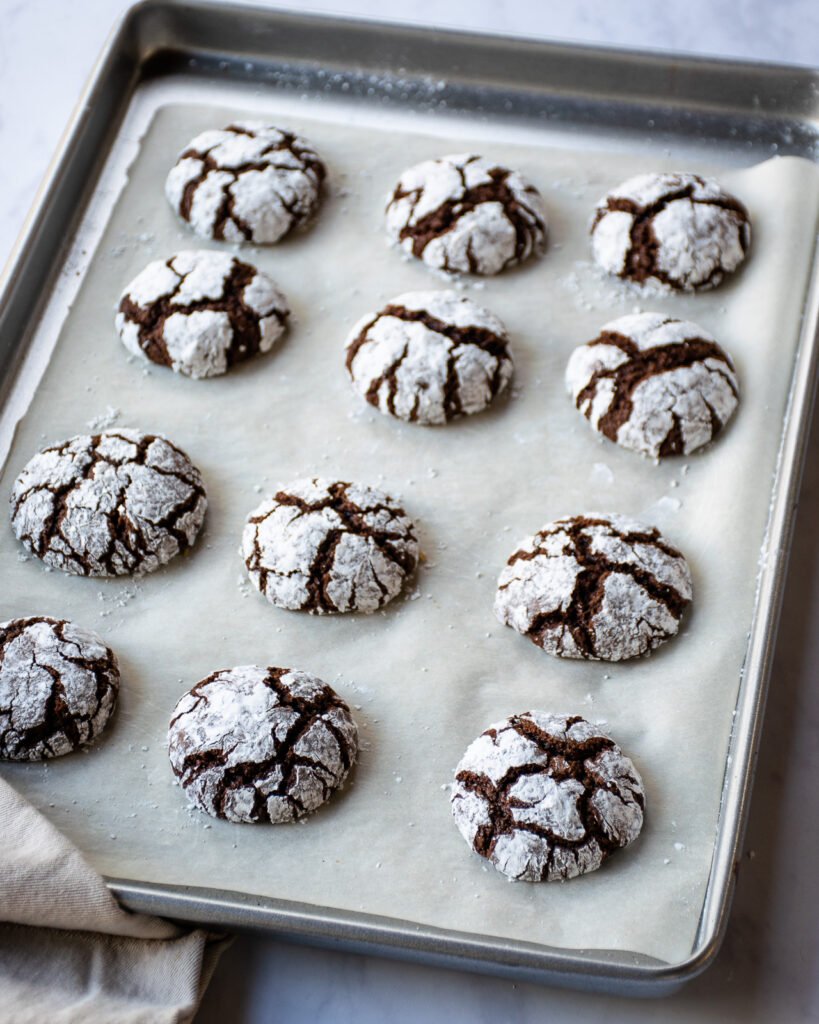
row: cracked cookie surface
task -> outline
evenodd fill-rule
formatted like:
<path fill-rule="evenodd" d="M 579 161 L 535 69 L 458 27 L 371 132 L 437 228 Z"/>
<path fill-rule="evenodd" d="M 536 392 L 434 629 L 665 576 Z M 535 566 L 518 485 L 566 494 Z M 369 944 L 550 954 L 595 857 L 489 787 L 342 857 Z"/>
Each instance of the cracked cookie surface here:
<path fill-rule="evenodd" d="M 678 633 L 681 618 L 692 597 L 691 574 L 684 556 L 665 541 L 657 529 L 621 515 L 591 514 L 554 520 L 521 544 L 500 574 L 495 602 L 496 617 L 528 638 L 547 653 L 560 657 L 618 661 L 646 654 Z"/>
<path fill-rule="evenodd" d="M 238 823 L 289 822 L 316 811 L 344 782 L 358 754 L 358 732 L 348 706 L 331 687 L 309 673 L 277 667 L 242 666 L 214 673 L 191 688 L 177 703 L 169 728 L 169 757 L 174 772 L 191 803 L 210 815 Z"/>
<path fill-rule="evenodd" d="M 116 319 L 116 328 L 125 347 L 135 354 L 193 378 L 204 378 L 223 374 L 234 364 L 270 350 L 286 328 L 289 311 L 286 300 L 268 275 L 226 253 L 203 250 L 179 252 L 168 259 L 151 262 L 127 287 L 122 295 Z"/>
<path fill-rule="evenodd" d="M 742 263 L 750 245 L 751 232 L 748 212 L 739 200 L 723 190 L 716 181 L 685 173 L 675 174 L 642 174 L 625 182 L 604 197 L 598 204 L 591 229 L 593 255 L 597 263 L 608 272 L 640 284 L 651 282 L 684 291 L 704 290 L 716 286 Z"/>
<path fill-rule="evenodd" d="M 394 598 L 417 566 L 419 551 L 414 525 L 399 504 L 382 491 L 358 484 L 314 478 L 291 482 L 261 504 L 248 518 L 242 537 L 242 553 L 251 581 L 270 602 L 282 608 L 320 614 L 340 612 L 374 612 Z"/>
<path fill-rule="evenodd" d="M 472 849 L 510 879 L 536 882 L 570 879 L 597 869 L 615 851 L 632 843 L 642 830 L 644 814 L 644 785 L 634 765 L 607 734 L 578 716 L 552 715 L 542 711 L 531 711 L 494 724 L 470 745 L 456 770 L 450 805 L 457 827 Z"/>
<path fill-rule="evenodd" d="M 574 350 L 566 368 L 566 384 L 577 408 L 598 432 L 624 447 L 656 458 L 678 454 L 687 454 L 714 440 L 737 408 L 739 394 L 737 378 L 731 359 L 709 334 L 695 324 L 651 312 L 624 316 L 603 326 L 598 337 Z"/>
<path fill-rule="evenodd" d="M 0 758 L 18 761 L 41 760 L 64 755 L 94 742 L 105 727 L 116 706 L 120 677 L 116 656 L 98 635 L 67 621 L 44 617 L 28 617 L 0 623 Z"/>
<path fill-rule="evenodd" d="M 142 574 L 155 570 L 194 543 L 204 520 L 207 502 L 201 476 L 186 454 L 164 437 L 123 429 L 75 437 L 40 451 L 27 463 L 13 485 L 10 502 L 12 528 L 19 541 L 46 565 L 71 574 L 96 577 Z"/>
<path fill-rule="evenodd" d="M 220 130 L 208 130 L 196 136 L 180 154 L 166 181 L 166 196 L 177 214 L 201 237 L 215 240 L 272 244 L 311 220 L 319 205 L 322 183 L 326 175 L 325 165 L 307 141 L 294 134 L 259 121 L 237 121 Z"/>
<path fill-rule="evenodd" d="M 459 154 L 426 161 L 405 170 L 386 204 L 386 227 L 389 238 L 406 252 L 437 270 L 492 275 L 544 252 L 546 241 L 546 213 L 541 195 L 520 173 L 497 165 L 477 155 Z"/>
<path fill-rule="evenodd" d="M 372 406 L 397 418 L 426 425 L 441 424 L 461 416 L 482 411 L 508 384 L 514 371 L 505 326 L 495 315 L 454 291 L 405 293 L 396 297 L 379 312 L 366 315 L 353 328 L 346 343 L 346 367 L 355 388 Z"/>

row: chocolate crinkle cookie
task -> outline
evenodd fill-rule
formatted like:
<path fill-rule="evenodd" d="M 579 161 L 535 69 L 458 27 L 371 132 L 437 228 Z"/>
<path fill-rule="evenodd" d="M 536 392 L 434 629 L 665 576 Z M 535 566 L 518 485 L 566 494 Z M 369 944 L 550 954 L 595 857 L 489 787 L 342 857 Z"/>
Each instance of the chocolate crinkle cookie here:
<path fill-rule="evenodd" d="M 597 338 L 577 348 L 569 359 L 565 381 L 578 409 L 598 432 L 624 447 L 656 458 L 678 454 L 688 454 L 712 441 L 735 412 L 739 394 L 737 378 L 731 359 L 710 335 L 695 324 L 653 313 L 628 315 L 604 325 Z"/>
<path fill-rule="evenodd" d="M 28 617 L 0 623 L 0 758 L 18 761 L 33 761 L 60 756 L 92 744 L 105 727 L 116 706 L 120 677 L 116 656 L 96 634 L 67 621 L 44 617 Z"/>
<path fill-rule="evenodd" d="M 266 500 L 250 516 L 243 531 L 242 552 L 251 581 L 270 602 L 282 608 L 321 614 L 341 612 L 375 612 L 394 598 L 417 566 L 419 551 L 414 525 L 399 504 L 380 490 L 352 483 L 312 478 L 291 483 Z"/>
<path fill-rule="evenodd" d="M 13 485 L 10 502 L 12 529 L 28 550 L 49 566 L 76 575 L 100 577 L 150 573 L 193 545 L 205 518 L 207 502 L 201 476 L 184 452 L 162 436 L 124 429 L 77 437 L 43 449 L 29 461 Z"/>
<path fill-rule="evenodd" d="M 507 386 L 514 370 L 505 327 L 495 315 L 454 291 L 406 293 L 395 298 L 378 313 L 370 313 L 355 325 L 346 343 L 346 366 L 355 388 L 372 406 L 397 418 L 426 425 L 445 423 L 463 415 L 480 412 Z"/>
<path fill-rule="evenodd" d="M 258 121 L 236 122 L 221 130 L 208 130 L 195 137 L 181 153 L 167 178 L 165 189 L 170 204 L 198 235 L 207 239 L 272 244 L 310 220 L 318 209 L 322 183 L 326 175 L 325 165 L 307 141 L 292 133 Z"/>
<path fill-rule="evenodd" d="M 456 770 L 450 805 L 457 827 L 472 849 L 510 879 L 531 882 L 565 880 L 596 870 L 613 852 L 634 842 L 642 829 L 644 814 L 644 787 L 634 764 L 605 732 L 578 716 L 553 715 L 542 711 L 531 711 L 494 724 L 470 745 Z"/>
<path fill-rule="evenodd" d="M 692 596 L 691 574 L 683 554 L 666 542 L 657 529 L 620 515 L 592 514 L 555 520 L 526 540 L 511 555 L 499 578 L 495 604 L 496 618 L 528 638 L 546 652 L 559 657 L 619 661 L 645 654 L 675 635 Z"/>
<path fill-rule="evenodd" d="M 204 378 L 224 374 L 233 364 L 270 350 L 286 329 L 289 310 L 286 300 L 268 275 L 227 253 L 199 250 L 181 252 L 168 259 L 152 262 L 129 284 L 122 295 L 116 319 L 116 327 L 123 344 L 133 353 L 193 378 Z"/>
<path fill-rule="evenodd" d="M 358 753 L 358 732 L 348 706 L 331 687 L 312 675 L 297 670 L 272 667 L 242 666 L 214 673 L 198 683 L 178 701 L 169 727 L 169 754 L 172 768 L 191 803 L 212 816 L 239 823 L 289 822 L 314 812 L 343 784 Z"/>
<path fill-rule="evenodd" d="M 543 201 L 538 191 L 520 174 L 475 155 L 460 154 L 425 161 L 404 171 L 388 201 L 386 212 L 386 227 L 390 239 L 408 253 L 437 270 L 493 275 L 544 251 L 546 242 L 546 216 Z"/>
<path fill-rule="evenodd" d="M 718 285 L 726 274 L 735 271 L 744 259 L 750 244 L 751 231 L 748 211 L 738 199 L 724 191 L 716 181 L 685 173 L 675 174 L 643 174 L 628 180 L 604 197 L 597 206 L 591 229 L 593 255 L 597 263 L 608 272 L 640 284 L 651 282 L 684 291 L 704 290 Z"/>

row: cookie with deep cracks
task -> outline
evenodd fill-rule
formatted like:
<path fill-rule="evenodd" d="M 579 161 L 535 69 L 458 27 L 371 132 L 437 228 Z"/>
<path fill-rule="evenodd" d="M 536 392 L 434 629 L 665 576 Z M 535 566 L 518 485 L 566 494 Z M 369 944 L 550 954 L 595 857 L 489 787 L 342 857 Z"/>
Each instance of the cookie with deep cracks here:
<path fill-rule="evenodd" d="M 469 746 L 457 767 L 451 797 L 451 810 L 457 827 L 472 850 L 513 881 L 563 881 L 598 869 L 611 854 L 637 840 L 643 824 L 645 801 L 642 780 L 633 763 L 604 731 L 578 716 L 555 715 L 540 711 L 529 711 L 492 725 Z"/>
<path fill-rule="evenodd" d="M 566 371 L 566 384 L 576 406 L 597 432 L 622 446 L 654 458 L 690 453 L 710 443 L 722 430 L 737 408 L 739 397 L 738 379 L 731 359 L 711 335 L 698 325 L 653 312 L 625 316 L 604 325 L 595 339 L 579 347 L 571 354 Z"/>
<path fill-rule="evenodd" d="M 346 367 L 354 387 L 368 403 L 385 413 L 406 421 L 427 425 L 442 424 L 459 417 L 482 411 L 507 387 L 514 370 L 505 326 L 493 313 L 455 291 L 409 292 L 396 297 L 378 312 L 367 314 L 352 329 L 346 343 Z"/>
<path fill-rule="evenodd" d="M 631 178 L 607 194 L 598 203 L 591 227 L 592 249 L 595 261 L 607 272 L 639 284 L 651 283 L 686 292 L 713 288 L 741 265 L 750 247 L 751 229 L 748 211 L 739 199 L 724 190 L 715 180 L 688 173 L 650 173 Z"/>
<path fill-rule="evenodd" d="M 322 184 L 326 176 L 325 164 L 307 141 L 293 133 L 259 121 L 237 121 L 220 130 L 208 130 L 196 136 L 183 150 L 168 175 L 165 187 L 166 196 L 174 210 L 202 238 L 242 243 L 272 244 L 309 223 L 315 215 L 320 203 Z"/>
<path fill-rule="evenodd" d="M 321 614 L 344 612 L 374 612 L 395 598 L 416 568 L 420 552 L 413 523 L 396 500 L 378 489 L 353 483 L 312 478 L 287 484 L 256 508 L 247 519 L 242 538 L 242 553 L 251 582 L 272 603 L 282 608 Z"/>
<path fill-rule="evenodd" d="M 406 252 L 434 269 L 492 276 L 543 252 L 546 244 L 546 214 L 542 198 L 536 188 L 520 173 L 473 154 L 458 154 L 425 161 L 405 170 L 387 201 L 386 228 L 390 240 Z"/>
<path fill-rule="evenodd" d="M 0 622 L 0 758 L 18 761 L 33 761 L 61 756 L 93 743 L 104 729 L 116 706 L 121 674 L 116 656 L 97 634 L 65 620 L 36 616 Z"/>
<path fill-rule="evenodd" d="M 290 311 L 285 298 L 267 274 L 227 253 L 204 250 L 179 252 L 168 259 L 151 262 L 131 281 L 122 294 L 116 319 L 116 328 L 125 347 L 134 354 L 193 378 L 204 378 L 224 374 L 233 365 L 270 350 L 285 331 Z"/>
<path fill-rule="evenodd" d="M 98 577 L 142 574 L 153 571 L 193 545 L 204 522 L 207 500 L 201 474 L 182 450 L 163 436 L 116 428 L 93 435 L 81 435 L 47 447 L 32 457 L 16 479 L 9 499 L 13 532 L 29 552 L 49 566 L 74 575 Z"/>
<path fill-rule="evenodd" d="M 192 804 L 210 815 L 239 823 L 287 823 L 313 813 L 342 786 L 358 754 L 358 731 L 347 704 L 329 685 L 308 673 L 292 669 L 251 665 L 216 672 L 199 682 L 178 701 L 169 726 L 169 756 L 174 773 Z"/>
<path fill-rule="evenodd" d="M 678 633 L 681 619 L 692 598 L 691 572 L 683 555 L 663 538 L 657 529 L 621 515 L 592 513 L 549 522 L 512 553 L 499 578 L 495 601 L 495 616 L 551 655 L 567 658 L 619 661 L 648 653 Z"/>

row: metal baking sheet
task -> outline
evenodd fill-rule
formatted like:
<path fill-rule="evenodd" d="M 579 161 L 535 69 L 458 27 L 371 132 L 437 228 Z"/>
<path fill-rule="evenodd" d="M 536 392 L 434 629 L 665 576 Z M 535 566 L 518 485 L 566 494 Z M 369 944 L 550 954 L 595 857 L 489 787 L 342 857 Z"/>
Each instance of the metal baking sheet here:
<path fill-rule="evenodd" d="M 355 291 L 338 278 L 338 340 L 329 339 L 328 353 L 337 349 L 349 318 L 403 288 L 432 286 L 423 268 L 409 267 L 382 249 L 377 210 L 390 179 L 414 154 L 452 149 L 455 139 L 502 149 L 528 170 L 545 192 L 554 223 L 553 248 L 543 265 L 485 285 L 473 295 L 498 310 L 521 339 L 523 394 L 499 412 L 446 436 L 460 437 L 466 446 L 482 437 L 491 444 L 506 420 L 507 428 L 532 408 L 532 389 L 526 387 L 526 367 L 538 366 L 537 339 L 526 333 L 527 312 L 531 320 L 531 286 L 544 282 L 543 273 L 553 273 L 543 292 L 563 303 L 562 317 L 551 313 L 544 330 L 560 337 L 560 346 L 542 368 L 558 374 L 569 342 L 583 340 L 598 323 L 621 310 L 623 302 L 637 301 L 588 276 L 588 267 L 571 268 L 582 253 L 570 251 L 573 233 L 570 229 L 595 196 L 593 190 L 647 159 L 658 166 L 672 160 L 715 171 L 749 193 L 755 204 L 765 208 L 765 193 L 772 190 L 811 191 L 802 171 L 749 172 L 730 170 L 756 164 L 775 153 L 814 157 L 815 135 L 810 72 L 634 56 L 505 40 L 428 33 L 249 11 L 237 18 L 236 9 L 160 4 L 140 8 L 128 18 L 101 62 L 61 157 L 6 280 L 0 324 L 0 352 L 4 361 L 4 403 L 0 442 L 7 440 L 33 389 L 38 388 L 33 410 L 42 410 L 44 397 L 51 409 L 22 425 L 18 442 L 28 451 L 36 441 L 83 429 L 87 420 L 104 411 L 105 395 L 112 406 L 121 399 L 131 423 L 137 399 L 154 412 L 180 395 L 177 413 L 194 412 L 203 391 L 179 391 L 179 381 L 155 374 L 143 380 L 138 369 L 125 364 L 110 334 L 110 308 L 100 308 L 99 295 L 108 295 L 112 303 L 119 286 L 148 258 L 166 253 L 153 250 L 191 244 L 191 237 L 174 225 L 156 193 L 139 186 L 149 173 L 159 180 L 170 143 L 183 144 L 188 136 L 178 137 L 189 123 L 192 133 L 213 117 L 260 109 L 305 130 L 328 155 L 332 170 L 344 177 L 350 198 L 335 194 L 327 219 L 364 216 L 355 226 L 374 231 L 367 243 L 390 269 L 389 281 Z M 808 284 L 813 234 L 808 225 L 795 270 L 789 274 L 789 300 L 778 303 L 792 317 L 781 380 L 771 391 L 765 412 L 776 428 L 758 462 L 739 474 L 746 486 L 756 472 L 756 511 L 750 514 L 749 530 L 756 530 L 753 563 L 741 566 L 746 577 L 741 632 L 750 627 L 749 643 L 734 644 L 726 664 L 726 691 L 733 706 L 733 731 L 726 719 L 724 734 L 726 760 L 713 780 L 711 797 L 716 831 L 696 837 L 703 876 L 694 905 L 681 910 L 691 934 L 684 954 L 655 958 L 612 941 L 611 948 L 560 948 L 560 943 L 526 941 L 490 919 L 456 930 L 405 915 L 392 915 L 382 901 L 375 914 L 365 897 L 352 907 L 350 900 L 299 901 L 299 891 L 274 898 L 264 894 L 264 883 L 246 886 L 244 892 L 228 891 L 231 872 L 214 871 L 220 891 L 198 877 L 198 888 L 186 887 L 184 869 L 157 878 L 157 865 L 146 863 L 141 873 L 121 817 L 111 817 L 119 837 L 100 836 L 100 795 L 74 805 L 65 799 L 71 769 L 58 772 L 59 765 L 7 770 L 7 776 L 70 833 L 108 874 L 122 874 L 117 865 L 128 866 L 127 878 L 111 882 L 115 890 L 131 906 L 192 920 L 272 928 L 309 941 L 326 942 L 560 982 L 626 990 L 664 991 L 703 967 L 715 953 L 724 926 L 731 889 L 733 862 L 741 833 L 765 688 L 765 674 L 780 593 L 815 360 L 816 291 Z M 566 500 L 573 506 L 606 496 L 608 505 L 635 512 L 646 504 L 625 508 L 626 495 L 640 487 L 630 481 L 653 479 L 657 498 L 652 516 L 684 547 L 685 521 L 709 484 L 703 475 L 718 470 L 717 458 L 731 462 L 731 446 L 741 444 L 742 426 L 732 431 L 716 450 L 695 463 L 687 481 L 678 481 L 682 508 L 675 508 L 669 487 L 675 470 L 642 465 L 627 454 L 595 449 L 587 429 L 563 399 L 559 382 L 548 392 L 550 420 L 539 419 L 537 428 L 557 429 L 564 416 L 570 444 L 583 453 L 584 474 Z M 190 650 L 174 651 L 181 679 L 169 678 L 156 690 L 140 670 L 138 647 L 125 637 L 140 614 L 151 615 L 146 590 L 156 594 L 193 578 L 194 561 L 145 581 L 136 594 L 120 584 L 101 591 L 102 623 L 115 646 L 119 635 L 131 665 L 132 707 L 126 699 L 114 737 L 74 770 L 78 784 L 117 750 L 136 740 L 135 758 L 143 745 L 150 746 L 143 759 L 151 765 L 146 784 L 171 789 L 158 737 L 127 732 L 145 721 L 163 722 L 172 700 L 183 687 L 186 659 L 199 663 Z M 434 771 L 443 774 L 492 709 L 495 718 L 514 710 L 538 691 L 536 674 L 570 673 L 554 686 L 563 703 L 573 691 L 568 682 L 573 669 L 544 665 L 542 656 L 486 618 L 487 644 L 477 652 L 489 666 L 514 666 L 522 674 L 519 693 L 484 692 L 473 711 L 464 714 L 462 734 L 454 737 Z M 277 276 L 301 305 L 298 328 L 278 360 L 223 384 L 238 389 L 258 388 L 265 379 L 273 386 L 290 366 L 297 372 L 301 346 L 310 342 L 312 316 L 320 328 L 325 310 L 311 310 L 297 248 L 280 247 L 250 256 Z M 20 603 L 41 594 L 54 605 L 48 610 L 88 621 L 96 583 L 49 578 L 30 565 L 14 565 L 4 560 L 4 577 L 12 585 L 0 594 L 1 614 L 20 614 Z M 600 913 L 630 870 L 638 872 L 658 834 L 651 835 L 633 859 L 580 883 L 585 888 L 549 887 L 550 895 L 523 896 L 519 886 L 509 900 L 544 899 L 544 910 L 558 916 L 599 890 Z M 649 776 L 652 754 L 635 727 L 631 744 L 621 704 L 628 701 L 625 679 L 620 699 L 613 699 L 619 673 L 629 669 L 625 666 L 612 673 L 612 682 L 600 687 L 580 681 L 573 709 L 590 694 L 594 706 L 579 708 L 595 718 L 609 714 L 609 726 L 638 759 Z M 224 841 L 201 831 L 192 836 L 178 793 L 162 791 L 156 829 L 167 834 L 166 853 L 182 865 L 193 848 L 199 854 Z M 476 603 L 491 600 L 491 574 L 501 555 L 521 535 L 547 517 L 567 511 L 566 504 L 550 505 L 532 522 L 532 504 L 509 510 L 515 532 L 504 535 L 499 524 L 488 545 L 482 581 L 475 580 Z M 741 351 L 740 326 L 730 288 L 705 299 L 665 301 L 664 308 L 724 324 L 738 356 L 750 372 L 749 351 Z M 417 506 L 428 543 L 444 533 L 434 506 L 442 482 L 408 480 L 408 471 L 387 476 L 390 488 L 401 492 L 408 507 Z M 390 455 L 411 458 L 409 446 L 420 443 L 417 432 L 396 433 L 393 424 L 379 421 L 350 424 L 370 445 L 369 458 L 388 465 Z M 207 454 L 207 441 L 219 416 L 216 408 L 194 426 L 167 422 L 162 427 L 186 445 L 205 470 L 218 477 L 218 459 Z M 47 401 L 62 361 L 69 370 L 82 331 L 88 340 L 85 395 L 77 394 L 74 410 L 65 406 L 65 396 L 55 389 L 53 405 Z M 688 635 L 670 650 L 632 669 L 649 677 L 677 673 L 677 660 L 705 627 L 704 612 L 695 612 Z M 479 891 L 481 885 L 497 886 L 497 880 L 469 874 L 478 870 L 462 848 L 451 846 L 461 883 L 450 894 Z M 373 709 L 365 694 L 361 699 L 369 739 L 391 736 L 387 708 Z M 207 550 L 221 555 L 231 547 L 229 523 L 217 513 L 206 538 Z M 315 378 L 343 403 L 349 401 L 343 380 L 338 385 L 335 365 L 327 365 Z M 396 610 L 397 619 L 372 628 L 390 628 L 396 637 L 399 624 L 424 615 L 422 601 Z M 353 814 L 345 801 L 316 828 L 336 828 Z M 254 604 L 251 617 L 279 629 L 282 614 Z M 339 123 L 347 125 L 347 138 L 356 140 L 361 166 L 351 166 Z M 351 664 L 338 686 L 354 702 L 354 694 L 343 689 L 367 673 Z M 317 644 L 334 628 L 332 646 L 344 628 L 315 622 Z M 767 457 L 771 474 L 777 466 L 775 487 L 757 484 Z M 366 766 L 354 789 L 354 799 L 365 791 L 372 771 Z M 254 494 L 239 495 L 232 516 L 253 504 Z M 56 236 L 70 240 L 70 250 L 56 254 L 50 241 Z M 272 465 L 257 475 L 276 483 L 280 469 Z M 445 795 L 437 794 L 436 814 L 446 818 Z M 419 586 L 423 598 L 435 589 L 423 574 Z M 564 322 L 576 321 L 576 333 L 567 339 Z M 741 415 L 752 423 L 755 409 L 747 403 Z M 439 463 L 421 460 L 416 469 L 437 469 Z M 226 572 L 226 581 L 238 574 L 238 559 Z M 755 582 L 756 559 L 760 550 L 762 571 Z M 343 445 L 328 445 L 336 455 L 346 455 Z M 771 212 L 761 208 L 759 222 L 764 226 Z M 697 606 L 707 608 L 707 584 Z M 249 482 L 237 471 L 235 477 L 247 491 Z M 177 807 L 176 818 L 162 816 L 169 807 Z M 401 768 L 409 782 L 413 774 L 406 762 Z M 151 818 L 141 817 L 139 828 L 151 827 Z M 652 820 L 663 827 L 661 806 Z M 362 450 L 360 463 L 363 474 L 368 452 Z M 801 338 L 794 325 L 803 313 Z M 502 658 L 488 649 L 502 644 Z M 1 558 L 9 559 L 8 536 Z M 361 171 L 370 176 L 357 181 L 352 176 Z M 701 564 L 706 550 L 693 552 Z M 369 885 L 362 871 L 361 891 Z M 244 852 L 249 840 L 237 840 Z M 395 147 L 401 132 L 406 143 Z M 304 243 L 317 245 L 315 234 Z M 122 234 L 120 246 L 113 233 Z"/>

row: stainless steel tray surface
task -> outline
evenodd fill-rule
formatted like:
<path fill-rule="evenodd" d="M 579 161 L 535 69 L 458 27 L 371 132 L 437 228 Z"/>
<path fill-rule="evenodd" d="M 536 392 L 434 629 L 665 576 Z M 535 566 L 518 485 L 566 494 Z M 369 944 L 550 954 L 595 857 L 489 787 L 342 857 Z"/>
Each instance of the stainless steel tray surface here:
<path fill-rule="evenodd" d="M 123 384 L 123 403 L 172 401 L 174 382 L 155 377 L 128 396 L 129 373 L 109 336 L 111 309 L 100 307 L 100 296 L 114 299 L 126 267 L 105 258 L 118 230 L 125 236 L 122 196 L 131 197 L 142 221 L 127 238 L 132 269 L 163 253 L 153 251 L 150 197 L 139 183 L 157 176 L 168 139 L 178 139 L 181 124 L 207 117 L 207 110 L 271 110 L 292 124 L 325 125 L 325 145 L 343 161 L 340 126 L 348 123 L 377 162 L 378 137 L 367 143 L 367 132 L 386 119 L 394 136 L 405 130 L 407 154 L 439 141 L 442 153 L 462 139 L 481 139 L 552 169 L 571 167 L 571 153 L 582 154 L 583 175 L 555 180 L 549 201 L 559 248 L 576 213 L 589 205 L 583 189 L 644 157 L 655 165 L 671 159 L 737 177 L 762 204 L 768 178 L 744 178 L 742 170 L 775 155 L 817 158 L 817 75 L 809 70 L 656 56 L 299 16 L 210 4 L 146 3 L 130 11 L 102 56 L 2 282 L 0 306 L 0 466 L 30 399 L 43 403 L 79 331 L 98 335 L 109 362 L 88 363 L 89 379 Z M 711 863 L 695 909 L 699 923 L 689 953 L 668 960 L 622 949 L 568 948 L 495 935 L 492 922 L 460 932 L 391 915 L 217 888 L 147 880 L 136 871 L 109 880 L 113 891 L 131 908 L 213 925 L 271 929 L 296 939 L 587 988 L 661 994 L 692 977 L 710 963 L 724 934 L 752 779 L 816 370 L 817 274 L 810 270 L 811 247 L 802 239 L 792 276 L 795 327 L 782 390 L 771 397 L 770 467 L 774 480 L 762 479 L 750 521 L 759 522 L 759 577 L 746 576 L 747 644 L 736 676 L 725 683 L 736 699 L 723 772 L 711 795 L 718 818 L 714 838 L 704 837 Z M 64 790 L 56 766 L 3 772 L 82 844 L 83 824 L 58 805 Z M 75 433 L 100 409 L 106 389 L 92 387 L 94 408 L 77 401 L 75 413 L 54 390 L 53 420 L 21 425 L 17 443 L 72 425 Z M 623 296 L 596 281 L 563 292 L 567 312 L 586 330 Z M 473 296 L 513 319 L 528 310 L 538 273 L 528 270 L 512 278 L 506 300 L 499 280 Z M 296 284 L 302 265 L 298 247 L 290 249 L 292 266 L 278 252 L 257 250 L 249 257 L 284 279 L 301 301 L 298 326 L 309 325 L 310 305 Z M 379 259 L 394 261 L 395 292 L 439 284 L 384 250 L 381 236 L 369 239 Z M 660 471 L 601 448 L 595 459 L 615 465 L 621 499 L 631 478 Z M 0 615 L 17 613 L 17 581 L 36 570 L 28 564 L 5 574 L 13 591 L 0 585 Z M 664 307 L 722 317 L 720 293 L 707 300 L 668 300 Z M 47 582 L 69 615 L 73 583 L 43 578 L 24 593 L 30 601 Z M 191 832 L 186 823 L 166 839 L 171 855 L 183 864 Z M 372 453 L 391 458 L 390 424 L 373 424 Z M 209 423 L 190 426 L 192 455 L 207 451 Z M 157 591 L 170 593 L 193 564 L 156 580 Z M 296 364 L 298 333 L 269 372 Z M 365 290 L 358 299 L 345 293 L 343 313 L 372 308 Z M 416 496 L 430 541 L 435 529 L 422 486 Z M 638 671 L 676 672 L 671 657 L 645 662 Z M 159 239 L 178 238 L 176 248 L 199 244 L 181 227 L 173 237 L 159 225 Z M 380 730 L 365 702 L 366 736 L 377 743 Z M 809 179 L 788 167 L 782 180 L 799 187 Z M 227 499 L 219 492 L 213 530 L 216 538 Z M 394 452 L 408 454 L 415 438 L 410 429 Z M 462 431 L 467 461 L 478 434 Z M 379 169 L 400 169 L 403 156 L 396 152 Z M 705 627 L 700 613 L 680 646 Z M 465 746 L 475 732 L 471 722 L 453 748 Z M 381 178 L 373 182 L 372 207 L 381 204 Z M 141 713 L 124 704 L 125 729 Z M 658 505 L 673 534 L 680 520 Z M 495 422 L 476 426 L 491 444 Z M 515 533 L 495 543 L 498 552 L 518 539 Z M 235 387 L 252 388 L 253 373 L 245 373 Z M 658 496 L 672 476 L 654 476 Z M 148 240 L 142 253 L 133 243 L 141 231 Z M 216 441 L 204 468 L 218 463 Z M 521 671 L 535 673 L 541 663 L 531 659 Z M 515 523 L 521 535 L 539 522 Z M 587 687 L 579 674 L 578 709 Z M 580 421 L 576 435 L 593 445 Z M 555 260 L 583 257 L 567 249 Z M 744 457 L 740 440 L 725 438 Z M 248 487 L 238 468 L 234 485 Z M 238 575 L 238 560 L 225 577 Z M 82 767 L 91 773 L 95 754 Z"/>

